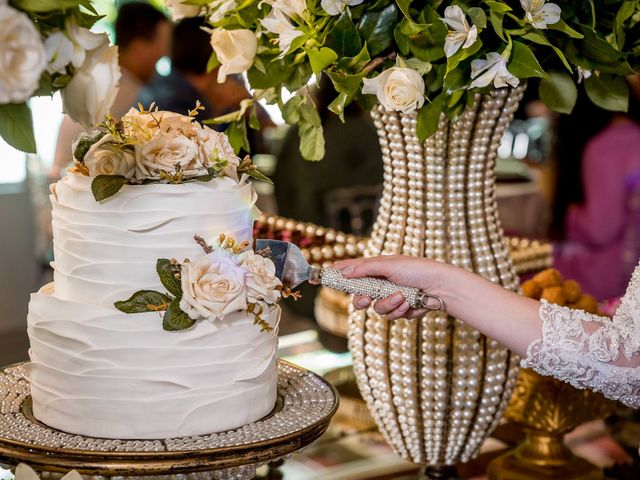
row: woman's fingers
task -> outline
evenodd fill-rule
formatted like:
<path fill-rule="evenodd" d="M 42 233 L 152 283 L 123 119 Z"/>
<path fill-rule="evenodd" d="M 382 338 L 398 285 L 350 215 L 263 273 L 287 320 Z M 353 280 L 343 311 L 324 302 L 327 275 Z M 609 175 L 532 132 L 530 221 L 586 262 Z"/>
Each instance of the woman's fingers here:
<path fill-rule="evenodd" d="M 404 303 L 406 303 L 403 295 L 399 293 L 396 293 L 392 295 L 383 299 L 379 300 L 375 303 L 374 308 L 375 312 L 381 315 L 387 315 L 400 307 Z"/>
<path fill-rule="evenodd" d="M 369 276 L 380 277 L 387 277 L 393 274 L 394 260 L 398 261 L 395 257 L 389 256 L 385 256 L 381 257 L 377 257 L 357 259 L 343 261 L 335 263 L 333 268 L 340 270 L 343 275 L 348 278 L 357 278 Z"/>
<path fill-rule="evenodd" d="M 356 309 L 360 310 L 368 308 L 370 306 L 372 302 L 371 298 L 367 296 L 355 295 L 353 299 L 353 304 Z"/>

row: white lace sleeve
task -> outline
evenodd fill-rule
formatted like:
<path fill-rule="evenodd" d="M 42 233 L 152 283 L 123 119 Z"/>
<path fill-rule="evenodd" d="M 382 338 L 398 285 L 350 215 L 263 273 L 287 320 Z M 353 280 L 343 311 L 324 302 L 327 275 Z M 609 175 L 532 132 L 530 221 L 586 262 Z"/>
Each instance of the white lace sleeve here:
<path fill-rule="evenodd" d="M 527 357 L 521 361 L 523 367 L 530 368 L 543 375 L 551 375 L 581 389 L 587 388 L 601 392 L 608 397 L 622 402 L 631 407 L 640 408 L 640 264 L 635 271 L 624 298 L 615 315 L 613 320 L 581 311 L 550 304 L 543 300 L 540 309 L 540 317 L 542 321 L 542 338 L 535 341 L 528 347 Z"/>

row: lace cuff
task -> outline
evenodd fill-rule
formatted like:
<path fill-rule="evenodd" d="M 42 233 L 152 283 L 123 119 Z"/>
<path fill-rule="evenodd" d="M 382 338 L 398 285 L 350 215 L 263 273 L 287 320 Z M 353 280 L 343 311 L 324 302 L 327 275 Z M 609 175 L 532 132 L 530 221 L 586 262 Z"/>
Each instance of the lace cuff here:
<path fill-rule="evenodd" d="M 638 366 L 621 366 L 613 364 L 620 356 L 620 352 L 625 353 L 625 343 L 626 337 L 617 324 L 606 317 L 602 317 L 581 311 L 549 304 L 542 299 L 540 310 L 540 317 L 542 321 L 542 338 L 534 342 L 528 347 L 527 358 L 522 360 L 521 367 L 530 368 L 543 375 L 553 376 L 580 389 L 588 388 L 602 393 L 609 398 L 616 400 L 635 408 L 640 408 L 640 358 L 636 356 L 629 364 Z"/>

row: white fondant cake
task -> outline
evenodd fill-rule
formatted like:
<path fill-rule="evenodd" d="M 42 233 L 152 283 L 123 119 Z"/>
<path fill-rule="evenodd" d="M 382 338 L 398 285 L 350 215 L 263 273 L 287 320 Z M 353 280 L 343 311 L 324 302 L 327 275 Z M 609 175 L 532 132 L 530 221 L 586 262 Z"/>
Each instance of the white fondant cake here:
<path fill-rule="evenodd" d="M 279 307 L 274 307 L 263 317 L 275 330 L 264 334 L 254 324 L 254 317 L 245 311 L 234 312 L 217 321 L 200 320 L 191 329 L 173 332 L 163 330 L 161 311 L 129 315 L 114 308 L 114 301 L 126 299 L 135 291 L 146 289 L 164 291 L 155 269 L 157 258 L 193 258 L 203 253 L 193 239 L 195 233 L 208 240 L 223 232 L 232 235 L 239 241 L 252 239 L 255 193 L 249 182 L 220 178 L 204 183 L 125 185 L 118 194 L 99 203 L 91 196 L 91 178 L 71 173 L 52 188 L 55 283 L 32 295 L 28 319 L 34 416 L 52 427 L 73 433 L 106 438 L 149 439 L 198 435 L 231 429 L 262 418 L 272 410 L 276 397 L 276 356 Z"/>

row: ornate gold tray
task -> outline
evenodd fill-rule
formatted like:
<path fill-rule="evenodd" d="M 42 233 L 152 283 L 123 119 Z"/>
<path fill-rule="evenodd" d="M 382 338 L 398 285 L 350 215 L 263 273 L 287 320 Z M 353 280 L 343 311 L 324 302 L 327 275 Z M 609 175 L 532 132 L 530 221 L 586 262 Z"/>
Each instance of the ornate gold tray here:
<path fill-rule="evenodd" d="M 229 470 L 224 476 L 212 475 L 207 478 L 251 478 L 250 471 L 255 472 L 256 466 L 279 460 L 298 451 L 318 438 L 325 432 L 338 406 L 338 397 L 334 388 L 318 375 L 281 360 L 278 369 L 278 399 L 273 412 L 265 418 L 232 431 L 191 437 L 151 440 L 118 440 L 94 438 L 70 434 L 51 428 L 35 419 L 31 410 L 30 383 L 27 363 L 0 368 L 0 462 L 14 464 L 25 462 L 37 470 L 53 472 L 66 472 L 74 469 L 83 475 L 130 476 L 169 475 Z"/>

